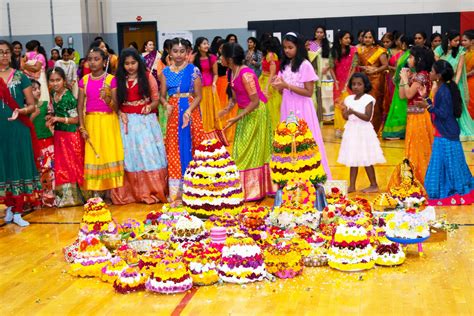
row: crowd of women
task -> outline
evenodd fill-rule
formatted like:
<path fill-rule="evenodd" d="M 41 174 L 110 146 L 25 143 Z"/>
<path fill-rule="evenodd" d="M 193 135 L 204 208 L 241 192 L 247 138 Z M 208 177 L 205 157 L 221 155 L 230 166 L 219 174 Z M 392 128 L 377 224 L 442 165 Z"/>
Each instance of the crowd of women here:
<path fill-rule="evenodd" d="M 279 122 L 294 114 L 307 122 L 321 153 L 321 161 L 328 178 L 332 178 L 320 129 L 323 121 L 334 121 L 335 135 L 343 138 L 338 161 L 352 168 L 350 191 L 354 191 L 358 166 L 365 167 L 372 185 L 363 192 L 378 191 L 373 164 L 385 162 L 378 138 L 405 139 L 405 154 L 415 166 L 417 178 L 426 185 L 430 198 L 439 200 L 458 195 L 468 200 L 474 189 L 474 181 L 467 165 L 460 141 L 474 139 L 474 100 L 469 99 L 469 92 L 474 95 L 474 31 L 452 32 L 431 35 L 430 48 L 424 32 L 415 33 L 413 42 L 408 35 L 395 32 L 385 34 L 379 45 L 372 30 L 359 31 L 358 44 L 354 46 L 350 32 L 340 31 L 331 47 L 324 27 L 317 26 L 314 39 L 308 40 L 291 31 L 281 40 L 265 33 L 259 42 L 254 36 L 247 39 L 247 52 L 238 43 L 237 36 L 230 34 L 224 39 L 216 36 L 212 42 L 201 36 L 194 43 L 180 38 L 165 41 L 162 53 L 157 51 L 153 41 L 144 42 L 142 52 L 134 41 L 117 56 L 100 37 L 92 43 L 83 60 L 71 49 L 52 49 L 50 61 L 38 41 L 27 42 L 24 56 L 20 43 L 0 42 L 0 200 L 7 206 L 5 220 L 23 226 L 29 225 L 20 215 L 26 210 L 42 206 L 61 207 L 80 205 L 90 196 L 103 196 L 115 204 L 170 202 L 180 204 L 183 175 L 197 145 L 204 139 L 216 138 L 229 148 L 240 172 L 246 201 L 258 200 L 277 191 L 271 180 L 268 164 L 271 157 L 273 133 Z"/>

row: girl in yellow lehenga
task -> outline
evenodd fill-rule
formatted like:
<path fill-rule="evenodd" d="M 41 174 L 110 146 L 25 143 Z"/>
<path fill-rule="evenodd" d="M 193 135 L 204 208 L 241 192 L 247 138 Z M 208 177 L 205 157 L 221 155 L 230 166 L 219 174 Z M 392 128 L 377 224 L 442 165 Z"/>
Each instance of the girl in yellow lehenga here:
<path fill-rule="evenodd" d="M 201 71 L 202 79 L 202 99 L 200 105 L 201 112 L 204 131 L 207 135 L 218 139 L 225 145 L 229 145 L 223 132 L 223 121 L 218 118 L 218 114 L 221 109 L 220 99 L 217 93 L 217 81 L 218 77 L 217 68 L 217 57 L 209 53 L 209 43 L 207 38 L 199 37 L 196 40 L 194 50 L 194 65 Z"/>
<path fill-rule="evenodd" d="M 225 107 L 228 103 L 228 88 L 229 82 L 227 72 L 228 68 L 222 64 L 222 48 L 225 43 L 226 42 L 222 39 L 217 42 L 217 50 L 218 62 L 217 60 L 218 68 L 218 77 L 216 85 L 221 107 Z M 234 141 L 236 127 L 235 124 L 225 129 L 225 135 L 231 149 Z M 222 119 L 224 122 L 233 117 L 237 114 L 237 106 Z M 232 151 L 229 149 L 230 153 Z"/>
<path fill-rule="evenodd" d="M 79 83 L 78 111 L 79 115 L 79 130 L 86 141 L 85 151 L 84 182 L 83 189 L 93 191 L 103 191 L 123 186 L 124 164 L 124 155 L 116 104 L 116 81 L 114 76 L 106 73 L 105 68 L 107 58 L 104 52 L 98 47 L 94 47 L 90 51 L 87 58 L 91 73 L 83 77 Z M 122 123 L 127 124 L 126 116 Z"/>
<path fill-rule="evenodd" d="M 280 50 L 280 44 L 277 38 L 273 37 L 262 43 L 262 51 L 263 55 L 262 66 L 262 72 L 259 78 L 259 84 L 264 94 L 268 101 L 266 104 L 271 119 L 272 135 L 280 121 L 280 110 L 282 99 L 282 97 L 280 93 L 272 87 L 271 83 L 278 73 L 280 69 L 280 62 L 277 54 Z"/>

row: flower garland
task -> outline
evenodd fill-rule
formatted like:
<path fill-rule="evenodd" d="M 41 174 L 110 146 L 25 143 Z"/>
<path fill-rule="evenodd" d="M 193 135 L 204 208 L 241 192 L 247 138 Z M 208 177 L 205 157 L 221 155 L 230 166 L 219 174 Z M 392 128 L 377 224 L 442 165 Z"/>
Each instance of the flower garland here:
<path fill-rule="evenodd" d="M 288 206 L 294 206 L 296 207 L 301 205 L 306 206 L 313 206 L 316 200 L 316 191 L 314 187 L 309 180 L 297 179 L 290 179 L 283 189 L 283 205 Z"/>
<path fill-rule="evenodd" d="M 189 267 L 193 281 L 197 285 L 209 285 L 217 282 L 219 278 L 217 270 L 217 265 L 221 258 L 221 252 L 215 248 L 198 242 L 190 246 L 183 255 L 183 260 Z"/>
<path fill-rule="evenodd" d="M 268 272 L 277 276 L 280 278 L 292 278 L 302 273 L 303 267 L 303 257 L 297 244 L 290 242 L 281 241 L 276 244 L 268 247 L 264 250 L 264 258 L 266 267 Z"/>

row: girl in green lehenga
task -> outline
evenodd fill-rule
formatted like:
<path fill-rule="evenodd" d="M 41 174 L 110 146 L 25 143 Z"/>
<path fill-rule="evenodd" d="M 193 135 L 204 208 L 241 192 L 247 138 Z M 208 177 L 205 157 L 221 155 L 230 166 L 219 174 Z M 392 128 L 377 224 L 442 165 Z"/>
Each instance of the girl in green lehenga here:
<path fill-rule="evenodd" d="M 395 87 L 392 100 L 386 122 L 385 123 L 382 135 L 383 139 L 404 139 L 405 135 L 407 119 L 407 99 L 400 99 L 399 95 L 400 73 L 401 69 L 405 67 L 410 54 L 408 48 L 409 44 L 409 39 L 405 34 L 401 34 L 396 41 L 398 46 L 404 51 L 397 62 L 393 82 Z"/>
<path fill-rule="evenodd" d="M 465 49 L 460 44 L 460 33 L 456 31 L 451 31 L 446 33 L 442 40 L 442 44 L 434 50 L 436 60 L 443 59 L 450 63 L 454 71 L 454 75 L 453 79 L 457 84 L 461 94 L 462 100 L 462 112 L 461 117 L 457 119 L 461 130 L 460 137 L 460 141 L 470 141 L 474 140 L 474 121 L 471 117 L 468 111 L 467 105 L 469 102 L 469 91 L 467 85 L 467 80 L 465 63 L 464 59 L 465 55 Z"/>

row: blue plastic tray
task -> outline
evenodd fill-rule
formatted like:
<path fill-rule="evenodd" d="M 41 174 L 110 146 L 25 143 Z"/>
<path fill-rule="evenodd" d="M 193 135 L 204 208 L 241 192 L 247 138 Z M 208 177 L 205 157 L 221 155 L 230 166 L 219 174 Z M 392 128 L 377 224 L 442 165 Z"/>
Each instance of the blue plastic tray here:
<path fill-rule="evenodd" d="M 401 244 L 410 244 L 421 243 L 427 240 L 430 236 L 422 238 L 412 239 L 408 239 L 385 236 L 391 241 L 394 242 Z"/>

